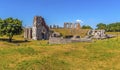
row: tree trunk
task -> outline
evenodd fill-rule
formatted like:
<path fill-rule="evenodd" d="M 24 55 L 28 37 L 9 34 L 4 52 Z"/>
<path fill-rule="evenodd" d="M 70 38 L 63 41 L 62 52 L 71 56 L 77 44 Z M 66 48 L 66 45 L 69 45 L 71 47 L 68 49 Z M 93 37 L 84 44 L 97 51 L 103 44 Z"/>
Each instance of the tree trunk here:
<path fill-rule="evenodd" d="M 14 36 L 9 36 L 9 42 L 12 42 L 12 37 Z"/>
<path fill-rule="evenodd" d="M 9 42 L 12 42 L 12 38 L 9 38 Z"/>

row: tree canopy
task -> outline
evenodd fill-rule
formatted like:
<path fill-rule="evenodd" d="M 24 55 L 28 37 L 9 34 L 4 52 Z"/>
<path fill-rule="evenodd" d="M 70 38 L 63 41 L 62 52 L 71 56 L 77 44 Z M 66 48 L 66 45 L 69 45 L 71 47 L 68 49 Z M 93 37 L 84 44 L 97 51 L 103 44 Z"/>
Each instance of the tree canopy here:
<path fill-rule="evenodd" d="M 98 23 L 100 24 L 97 24 L 97 29 L 106 29 L 106 24 L 102 23 Z"/>
<path fill-rule="evenodd" d="M 20 34 L 22 31 L 22 21 L 18 19 L 14 19 L 11 17 L 5 19 L 4 20 L 0 19 L 0 35 L 5 35 L 9 37 L 9 41 L 11 42 L 12 41 L 12 37 L 15 35 Z"/>
<path fill-rule="evenodd" d="M 117 22 L 115 23 L 106 24 L 102 23 L 97 24 L 97 29 L 104 29 L 109 32 L 120 32 L 120 22 Z"/>
<path fill-rule="evenodd" d="M 84 25 L 83 24 L 82 29 L 92 29 L 92 27 L 88 25 Z"/>

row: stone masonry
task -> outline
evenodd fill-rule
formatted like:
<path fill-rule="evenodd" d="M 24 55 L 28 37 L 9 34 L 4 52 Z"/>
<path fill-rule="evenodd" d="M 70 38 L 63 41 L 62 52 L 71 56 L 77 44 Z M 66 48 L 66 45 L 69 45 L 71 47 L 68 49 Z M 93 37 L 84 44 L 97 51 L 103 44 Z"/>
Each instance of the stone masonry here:
<path fill-rule="evenodd" d="M 80 29 L 81 28 L 80 23 L 73 23 L 65 22 L 64 24 L 64 28 L 75 29 Z"/>
<path fill-rule="evenodd" d="M 40 40 L 45 39 L 43 40 L 49 39 L 49 28 L 46 24 L 44 18 L 43 18 L 40 16 L 35 16 L 33 22 L 33 27 L 31 28 L 25 28 L 24 31 L 24 38 L 27 39 Z"/>
<path fill-rule="evenodd" d="M 32 30 L 33 30 L 32 35 L 33 38 L 31 39 L 36 40 L 49 39 L 49 28 L 46 24 L 44 20 L 45 19 L 40 16 L 35 16 L 34 19 Z"/>

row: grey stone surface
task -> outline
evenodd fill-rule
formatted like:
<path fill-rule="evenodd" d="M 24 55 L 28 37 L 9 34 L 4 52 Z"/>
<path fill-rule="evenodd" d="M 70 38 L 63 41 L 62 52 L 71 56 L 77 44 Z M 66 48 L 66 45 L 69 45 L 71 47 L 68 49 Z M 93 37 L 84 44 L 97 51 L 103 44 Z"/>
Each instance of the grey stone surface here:
<path fill-rule="evenodd" d="M 24 31 L 24 38 L 27 39 L 40 40 L 45 39 L 49 39 L 49 33 L 50 35 L 49 30 L 49 28 L 46 24 L 44 18 L 43 18 L 40 16 L 35 16 L 33 22 L 33 27 L 31 28 L 25 28 Z"/>
<path fill-rule="evenodd" d="M 34 19 L 32 30 L 33 30 L 32 35 L 32 39 L 35 40 L 49 39 L 49 28 L 46 24 L 44 18 L 43 18 L 40 16 L 35 16 Z"/>
<path fill-rule="evenodd" d="M 99 39 L 103 39 L 115 37 L 115 35 L 105 34 L 105 30 L 89 30 L 88 33 L 87 33 L 89 38 Z"/>
<path fill-rule="evenodd" d="M 24 37 L 27 41 L 27 39 L 32 39 L 32 28 L 25 28 L 24 31 Z"/>
<path fill-rule="evenodd" d="M 88 36 L 92 36 L 90 37 L 97 39 L 102 39 L 106 38 L 105 30 L 91 30 L 89 31 L 88 32 Z"/>
<path fill-rule="evenodd" d="M 58 32 L 54 32 L 49 36 L 54 37 L 61 37 L 61 34 Z"/>
<path fill-rule="evenodd" d="M 70 43 L 72 41 L 70 39 L 66 39 L 54 37 L 50 37 L 52 38 L 49 38 L 49 44 L 63 44 Z"/>
<path fill-rule="evenodd" d="M 90 39 L 84 38 L 64 38 L 58 37 L 60 38 L 55 37 L 51 37 L 49 40 L 49 44 L 63 44 L 75 42 L 92 42 L 92 39 L 88 38 Z"/>
<path fill-rule="evenodd" d="M 76 23 L 66 22 L 64 24 L 64 28 L 75 29 L 80 29 L 81 28 L 80 23 Z"/>

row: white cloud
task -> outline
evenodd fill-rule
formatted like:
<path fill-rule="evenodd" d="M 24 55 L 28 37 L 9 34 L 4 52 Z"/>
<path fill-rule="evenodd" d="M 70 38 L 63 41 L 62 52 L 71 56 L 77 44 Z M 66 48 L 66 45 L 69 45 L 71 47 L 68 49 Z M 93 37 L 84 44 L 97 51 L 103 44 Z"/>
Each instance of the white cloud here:
<path fill-rule="evenodd" d="M 83 23 L 83 21 L 78 19 L 77 18 L 76 22 L 81 23 Z"/>

